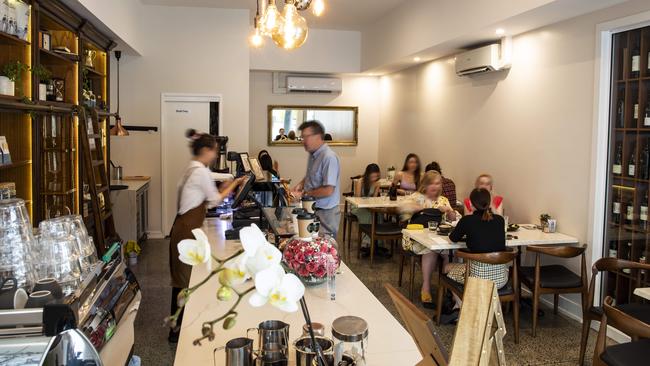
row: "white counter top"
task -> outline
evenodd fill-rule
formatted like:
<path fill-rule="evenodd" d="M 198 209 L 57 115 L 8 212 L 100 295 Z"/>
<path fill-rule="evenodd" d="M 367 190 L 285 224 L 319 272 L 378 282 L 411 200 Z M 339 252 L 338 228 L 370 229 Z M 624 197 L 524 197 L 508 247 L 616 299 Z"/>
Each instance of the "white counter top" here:
<path fill-rule="evenodd" d="M 515 237 L 506 241 L 506 245 L 512 247 L 534 245 L 547 245 L 576 244 L 580 243 L 578 239 L 561 233 L 545 233 L 538 229 L 530 230 L 521 227 L 518 231 L 507 233 Z M 435 233 L 431 232 L 426 229 L 422 230 L 410 230 L 404 229 L 402 232 L 404 237 L 415 241 L 432 250 L 456 249 L 465 248 L 465 243 L 455 243 L 450 240 L 448 236 L 439 235 Z"/>
<path fill-rule="evenodd" d="M 327 293 L 326 286 L 308 287 L 305 295 L 312 320 L 326 325 L 326 335 L 331 338 L 331 325 L 334 319 L 344 315 L 356 315 L 365 319 L 369 325 L 369 345 L 367 353 L 368 365 L 378 366 L 385 365 L 414 365 L 422 359 L 412 337 L 351 271 L 348 267 L 342 264 L 341 273 L 337 277 L 337 299 L 331 302 Z M 224 330 L 219 326 L 215 327 L 216 339 L 212 342 L 203 342 L 203 346 L 192 346 L 193 340 L 200 337 L 202 322 L 208 321 L 221 315 L 231 306 L 230 302 L 219 302 L 216 298 L 216 292 L 219 286 L 218 280 L 213 278 L 190 298 L 186 308 L 175 360 L 176 366 L 199 365 L 213 365 L 213 349 L 224 345 L 231 338 L 245 337 L 247 328 L 255 327 L 264 320 L 282 320 L 290 325 L 290 342 L 295 341 L 301 334 L 304 320 L 301 312 L 285 313 L 270 306 L 252 308 L 245 298 L 237 310 L 239 314 L 236 324 L 232 329 Z M 225 224 L 217 219 L 207 219 L 204 228 L 210 239 L 214 254 L 220 258 L 236 252 L 240 246 L 239 242 L 224 240 Z M 206 267 L 195 267 L 192 272 L 191 285 L 197 283 L 208 273 Z M 225 356 L 222 350 L 216 353 L 217 365 L 225 365 Z M 291 349 L 289 365 L 295 365 L 295 351 Z"/>
<path fill-rule="evenodd" d="M 637 288 L 634 290 L 634 294 L 645 299 L 650 300 L 650 287 L 646 287 L 644 288 Z"/>
<path fill-rule="evenodd" d="M 132 180 L 128 179 L 130 180 L 111 180 L 110 184 L 113 185 L 123 185 L 128 186 L 127 190 L 132 190 L 137 191 L 139 190 L 151 181 L 151 179 L 142 179 Z"/>

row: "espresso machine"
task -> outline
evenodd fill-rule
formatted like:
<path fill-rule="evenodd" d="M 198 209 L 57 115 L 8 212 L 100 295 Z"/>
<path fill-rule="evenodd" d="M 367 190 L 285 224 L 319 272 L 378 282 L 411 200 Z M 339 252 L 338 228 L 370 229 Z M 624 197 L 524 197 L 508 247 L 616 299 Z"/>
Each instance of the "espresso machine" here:
<path fill-rule="evenodd" d="M 228 168 L 227 153 L 227 145 L 229 138 L 226 136 L 215 136 L 218 145 L 219 153 L 217 158 L 214 163 L 210 167 L 213 172 L 220 173 L 229 173 L 230 169 Z"/>

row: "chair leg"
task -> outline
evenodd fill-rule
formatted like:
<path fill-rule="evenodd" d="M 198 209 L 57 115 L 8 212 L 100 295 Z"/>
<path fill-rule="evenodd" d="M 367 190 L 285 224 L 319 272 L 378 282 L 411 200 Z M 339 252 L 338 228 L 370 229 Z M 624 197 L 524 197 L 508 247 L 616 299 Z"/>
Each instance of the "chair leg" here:
<path fill-rule="evenodd" d="M 398 283 L 398 287 L 400 287 L 402 286 L 403 274 L 403 268 L 405 263 L 405 259 L 406 259 L 404 254 L 401 255 L 401 256 L 399 272 Z"/>
<path fill-rule="evenodd" d="M 409 297 L 412 303 L 414 300 L 414 292 L 415 285 L 414 287 L 415 267 L 416 263 L 415 261 L 415 257 L 412 256 L 410 260 L 409 281 Z"/>
<path fill-rule="evenodd" d="M 376 248 L 377 243 L 374 236 L 374 233 L 371 234 L 370 245 L 370 266 L 372 266 L 374 262 L 375 246 Z"/>
<path fill-rule="evenodd" d="M 554 314 L 557 315 L 558 313 L 559 298 L 559 294 L 557 293 L 555 294 L 554 295 Z"/>
<path fill-rule="evenodd" d="M 343 237 L 342 239 L 344 243 L 346 240 L 346 236 L 348 224 L 348 220 L 349 221 L 347 217 L 344 217 L 343 222 Z"/>
<path fill-rule="evenodd" d="M 519 344 L 520 327 L 519 326 L 519 310 L 520 312 L 519 302 L 517 298 L 515 298 L 512 304 L 513 312 L 513 319 L 515 338 L 515 344 Z"/>
<path fill-rule="evenodd" d="M 580 347 L 579 362 L 579 366 L 583 366 L 585 357 L 587 343 L 589 334 L 589 329 L 591 324 L 591 320 L 586 317 L 583 317 L 582 330 Z"/>
<path fill-rule="evenodd" d="M 346 244 L 347 246 L 347 259 L 349 263 L 351 256 L 351 252 L 352 232 L 352 222 L 350 222 L 347 228 L 347 236 L 346 234 L 347 240 Z"/>
<path fill-rule="evenodd" d="M 437 294 L 436 315 L 436 324 L 439 326 L 441 322 L 441 318 L 442 306 L 443 299 L 446 289 L 442 283 L 441 283 L 437 290 Z"/>
<path fill-rule="evenodd" d="M 357 252 L 357 256 L 359 260 L 361 258 L 361 254 L 362 240 L 363 233 L 359 228 L 358 233 L 358 239 Z"/>
<path fill-rule="evenodd" d="M 536 338 L 536 332 L 538 316 L 539 298 L 537 291 L 533 290 L 533 295 L 532 293 L 533 298 L 532 300 L 533 304 L 532 317 L 533 315 L 532 328 L 532 336 Z"/>

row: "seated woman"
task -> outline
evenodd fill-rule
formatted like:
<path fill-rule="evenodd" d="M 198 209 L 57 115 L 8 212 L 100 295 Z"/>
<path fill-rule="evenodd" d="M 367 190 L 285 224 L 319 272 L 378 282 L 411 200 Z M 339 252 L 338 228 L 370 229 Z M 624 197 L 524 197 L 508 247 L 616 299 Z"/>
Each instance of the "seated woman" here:
<path fill-rule="evenodd" d="M 442 176 L 436 171 L 430 171 L 424 174 L 419 190 L 403 203 L 400 210 L 407 215 L 429 208 L 434 208 L 439 210 L 443 215 L 443 220 L 451 222 L 455 221 L 460 215 L 455 212 L 450 205 L 449 201 L 442 194 Z M 422 256 L 422 262 L 423 282 L 421 292 L 421 300 L 424 307 L 433 308 L 432 298 L 430 289 L 431 285 L 431 277 L 434 271 L 437 267 L 439 257 L 441 258 L 444 266 L 448 261 L 448 255 L 443 251 L 434 252 L 417 242 L 409 241 L 405 239 L 403 245 L 405 250 L 410 250 L 414 253 Z"/>
<path fill-rule="evenodd" d="M 471 203 L 474 209 L 472 214 L 462 217 L 448 237 L 454 242 L 465 241 L 468 251 L 475 253 L 486 253 L 504 251 L 506 247 L 505 221 L 502 216 L 493 214 L 490 208 L 491 200 L 491 194 L 487 189 L 477 188 L 472 191 L 470 195 Z M 506 285 L 508 281 L 508 266 L 488 264 L 472 261 L 470 265 L 470 276 L 493 280 L 499 289 Z M 459 283 L 464 283 L 466 265 L 461 263 L 453 263 L 448 266 L 448 277 Z M 460 307 L 460 299 L 456 298 L 456 307 Z"/>
<path fill-rule="evenodd" d="M 420 159 L 417 154 L 409 153 L 406 158 L 402 170 L 396 173 L 393 183 L 394 185 L 398 186 L 397 194 L 401 195 L 406 195 L 417 191 L 420 185 L 421 165 Z"/>
<path fill-rule="evenodd" d="M 378 196 L 380 192 L 379 181 L 381 177 L 381 172 L 379 166 L 373 163 L 367 166 L 363 175 L 356 183 L 353 192 L 356 197 L 374 197 Z M 358 218 L 359 224 L 371 224 L 372 219 L 371 212 L 367 209 L 353 207 L 350 212 Z M 364 236 L 361 246 L 363 248 L 369 248 L 370 238 Z"/>
<path fill-rule="evenodd" d="M 486 190 L 490 193 L 491 197 L 490 202 L 490 207 L 492 212 L 497 215 L 503 216 L 503 197 L 495 194 L 493 190 L 493 177 L 489 174 L 482 174 L 475 180 L 475 188 L 477 189 L 481 188 Z M 475 210 L 469 197 L 464 200 L 465 211 L 465 215 L 471 215 Z"/>

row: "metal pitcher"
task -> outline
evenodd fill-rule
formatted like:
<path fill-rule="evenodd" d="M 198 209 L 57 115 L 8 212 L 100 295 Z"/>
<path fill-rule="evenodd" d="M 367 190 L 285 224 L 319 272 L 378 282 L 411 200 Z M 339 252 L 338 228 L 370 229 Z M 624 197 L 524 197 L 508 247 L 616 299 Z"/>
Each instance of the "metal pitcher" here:
<path fill-rule="evenodd" d="M 265 362 L 277 362 L 283 360 L 287 360 L 289 355 L 289 326 L 290 325 L 278 320 L 268 320 L 259 324 L 257 328 L 251 328 L 247 330 L 247 338 L 249 332 L 253 330 L 257 331 L 258 335 L 258 347 L 257 352 L 258 358 Z"/>
<path fill-rule="evenodd" d="M 225 348 L 226 358 L 226 366 L 254 366 L 253 355 L 253 339 L 243 338 L 238 338 L 232 339 L 226 343 L 225 347 L 215 348 L 214 353 Z M 215 364 L 217 364 L 215 359 Z"/>

